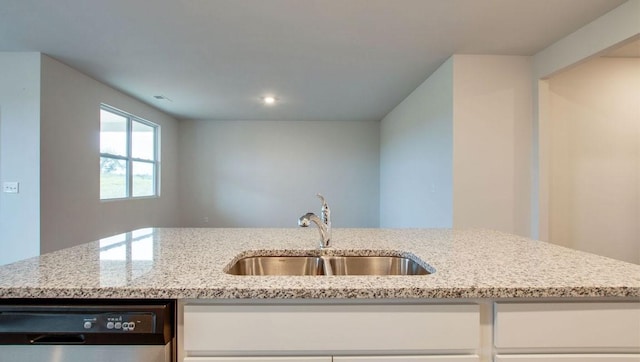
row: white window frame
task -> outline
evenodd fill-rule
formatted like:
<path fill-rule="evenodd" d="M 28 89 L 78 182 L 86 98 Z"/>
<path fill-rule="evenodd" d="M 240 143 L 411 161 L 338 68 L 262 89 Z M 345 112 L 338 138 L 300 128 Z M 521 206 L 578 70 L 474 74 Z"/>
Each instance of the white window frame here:
<path fill-rule="evenodd" d="M 112 201 L 134 199 L 156 198 L 160 197 L 160 125 L 154 123 L 106 104 L 101 104 L 100 109 L 123 117 L 127 119 L 127 155 L 125 156 L 100 152 L 100 158 L 108 158 L 126 161 L 126 196 L 118 198 L 102 198 L 100 195 L 100 201 Z M 132 157 L 132 143 L 133 123 L 134 121 L 153 128 L 154 130 L 154 161 Z M 133 174 L 132 170 L 134 162 L 140 162 L 153 164 L 153 183 L 154 191 L 153 195 L 137 196 L 132 196 L 133 178 Z"/>

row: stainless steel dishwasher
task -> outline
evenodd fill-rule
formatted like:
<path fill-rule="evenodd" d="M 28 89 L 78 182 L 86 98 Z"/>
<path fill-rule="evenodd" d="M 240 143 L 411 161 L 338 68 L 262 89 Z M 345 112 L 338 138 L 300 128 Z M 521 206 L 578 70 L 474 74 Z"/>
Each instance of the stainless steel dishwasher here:
<path fill-rule="evenodd" d="M 174 336 L 175 306 L 174 301 L 94 301 L 88 302 L 80 300 L 38 300 L 24 301 L 0 300 L 0 361 L 13 362 L 81 362 L 85 361 L 106 362 L 171 362 L 175 360 Z"/>

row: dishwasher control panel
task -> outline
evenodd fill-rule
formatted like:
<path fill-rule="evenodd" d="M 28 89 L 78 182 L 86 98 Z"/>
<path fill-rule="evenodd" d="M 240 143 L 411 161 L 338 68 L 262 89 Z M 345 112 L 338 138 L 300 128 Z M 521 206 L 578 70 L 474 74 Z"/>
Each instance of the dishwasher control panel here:
<path fill-rule="evenodd" d="M 156 315 L 152 313 L 105 312 L 93 313 L 58 313 L 50 311 L 45 312 L 37 311 L 7 311 L 0 313 L 0 332 L 4 332 L 4 329 L 10 328 L 14 332 L 27 332 L 36 333 L 40 332 L 79 333 L 155 333 Z"/>
<path fill-rule="evenodd" d="M 146 333 L 154 333 L 155 317 L 154 313 L 105 313 L 96 315 L 82 315 L 78 321 L 78 325 L 83 327 L 77 331 L 109 333 L 125 333 L 129 332 Z"/>
<path fill-rule="evenodd" d="M 13 344 L 100 344 L 104 345 L 115 344 L 165 344 L 171 341 L 174 335 L 175 305 L 174 301 L 112 301 L 91 301 L 87 302 L 71 300 L 64 304 L 62 300 L 46 300 L 38 304 L 17 303 L 5 304 L 0 299 L 0 345 Z"/>

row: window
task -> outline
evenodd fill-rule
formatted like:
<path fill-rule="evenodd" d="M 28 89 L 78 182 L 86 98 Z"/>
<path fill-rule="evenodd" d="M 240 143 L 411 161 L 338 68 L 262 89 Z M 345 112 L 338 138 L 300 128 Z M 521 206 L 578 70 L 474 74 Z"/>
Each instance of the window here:
<path fill-rule="evenodd" d="M 122 111 L 103 105 L 100 109 L 100 200 L 158 196 L 159 155 L 158 140 L 159 126 Z"/>

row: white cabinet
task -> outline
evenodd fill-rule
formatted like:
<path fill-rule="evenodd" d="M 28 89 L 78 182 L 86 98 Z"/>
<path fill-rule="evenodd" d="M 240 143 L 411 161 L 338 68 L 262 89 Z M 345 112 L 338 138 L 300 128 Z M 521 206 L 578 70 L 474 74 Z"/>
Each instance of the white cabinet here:
<path fill-rule="evenodd" d="M 363 356 L 361 357 L 355 356 L 343 357 L 254 357 L 186 357 L 183 362 L 479 362 L 478 356 L 377 356 Z"/>
<path fill-rule="evenodd" d="M 640 362 L 640 354 L 570 354 L 564 355 L 554 354 L 544 354 L 540 355 L 497 355 L 494 362 Z"/>
<path fill-rule="evenodd" d="M 188 357 L 184 359 L 184 362 L 332 362 L 332 357 Z"/>
<path fill-rule="evenodd" d="M 640 362 L 640 302 L 577 302 L 573 303 L 495 303 L 494 342 L 497 353 L 494 362 Z"/>
<path fill-rule="evenodd" d="M 319 355 L 326 351 L 328 355 L 387 354 L 391 352 L 395 354 L 472 354 L 480 345 L 479 331 L 480 327 L 479 306 L 471 304 L 449 305 L 282 305 L 269 305 L 185 305 L 184 310 L 184 350 L 187 355 L 266 355 Z"/>
<path fill-rule="evenodd" d="M 493 362 L 640 362 L 640 303 L 635 300 L 603 302 L 573 300 L 565 302 L 497 302 L 484 299 L 475 303 L 422 304 L 388 303 L 335 303 L 331 304 L 278 302 L 250 304 L 238 303 L 206 303 L 195 301 L 182 303 L 179 359 L 183 362 Z"/>
<path fill-rule="evenodd" d="M 359 357 L 357 356 L 333 357 L 333 362 L 478 362 L 480 357 L 473 355 L 475 356 L 367 356 Z"/>
<path fill-rule="evenodd" d="M 495 347 L 500 348 L 600 348 L 640 348 L 640 303 L 587 303 L 497 303 L 495 307 Z"/>

